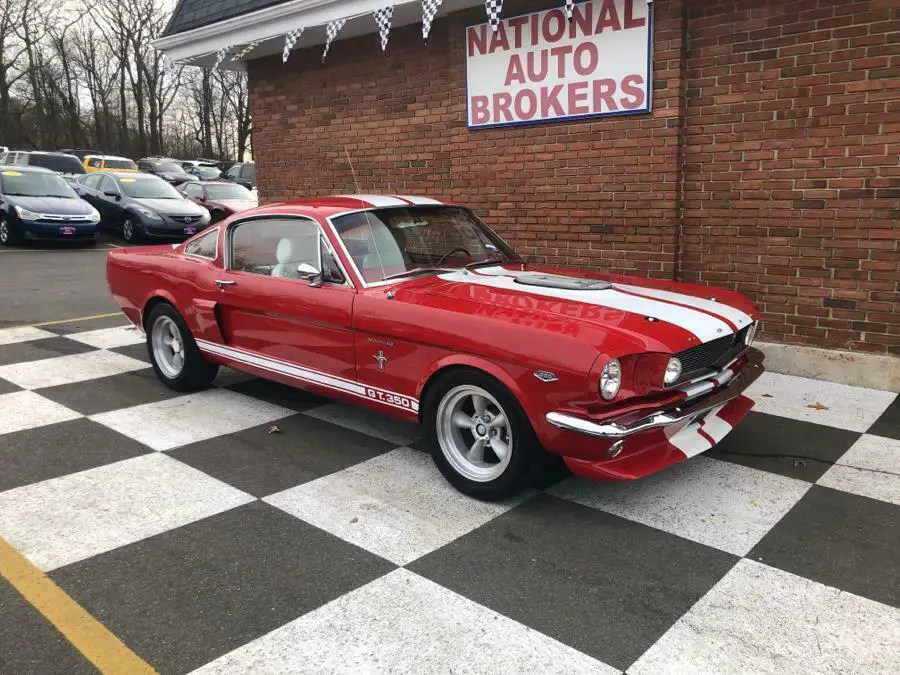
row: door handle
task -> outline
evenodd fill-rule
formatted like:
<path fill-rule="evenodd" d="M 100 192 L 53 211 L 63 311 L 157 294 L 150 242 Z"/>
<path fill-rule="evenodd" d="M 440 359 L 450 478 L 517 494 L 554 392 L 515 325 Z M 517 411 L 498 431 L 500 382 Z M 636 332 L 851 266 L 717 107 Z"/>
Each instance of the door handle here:
<path fill-rule="evenodd" d="M 234 285 L 236 282 L 232 280 L 220 280 L 216 279 L 215 282 L 216 287 L 221 290 L 226 286 Z"/>

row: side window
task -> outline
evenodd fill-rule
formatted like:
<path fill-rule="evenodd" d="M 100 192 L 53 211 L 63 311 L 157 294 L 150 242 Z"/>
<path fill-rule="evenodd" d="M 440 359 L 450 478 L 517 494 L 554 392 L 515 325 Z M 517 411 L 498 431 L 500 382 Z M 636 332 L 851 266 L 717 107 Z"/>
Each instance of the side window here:
<path fill-rule="evenodd" d="M 236 165 L 228 170 L 227 177 L 230 179 L 237 179 L 240 175 L 241 169 L 241 165 Z"/>
<path fill-rule="evenodd" d="M 193 240 L 185 247 L 184 252 L 187 255 L 193 255 L 215 260 L 217 252 L 217 247 L 218 229 L 215 229 Z"/>
<path fill-rule="evenodd" d="M 100 176 L 100 180 L 98 189 L 103 192 L 108 191 L 112 191 L 119 192 L 118 187 L 113 179 L 108 176 Z"/>
<path fill-rule="evenodd" d="M 101 166 L 101 160 L 97 158 L 93 158 L 88 161 L 88 166 L 92 167 L 93 168 L 100 168 Z"/>
<path fill-rule="evenodd" d="M 320 231 L 316 223 L 306 219 L 290 219 L 264 219 L 247 221 L 239 224 L 232 228 L 230 236 L 231 256 L 231 269 L 274 277 L 300 279 L 298 268 L 300 264 L 309 264 L 319 269 L 319 251 Z"/>
<path fill-rule="evenodd" d="M 82 185 L 88 188 L 96 190 L 98 186 L 101 176 L 97 174 L 89 174 L 81 180 Z"/>
<path fill-rule="evenodd" d="M 184 192 L 187 196 L 196 198 L 203 197 L 203 188 L 199 185 L 195 183 L 191 183 L 184 187 Z"/>
<path fill-rule="evenodd" d="M 329 283 L 343 284 L 345 280 L 344 276 L 333 254 L 323 238 L 320 239 L 321 253 L 321 272 L 323 281 Z"/>

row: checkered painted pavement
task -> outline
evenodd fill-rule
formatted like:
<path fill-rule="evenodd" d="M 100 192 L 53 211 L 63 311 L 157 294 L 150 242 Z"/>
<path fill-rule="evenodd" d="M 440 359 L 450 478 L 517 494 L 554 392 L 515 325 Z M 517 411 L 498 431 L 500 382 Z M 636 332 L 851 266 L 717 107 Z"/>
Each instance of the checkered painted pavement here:
<path fill-rule="evenodd" d="M 897 673 L 900 666 L 900 402 L 895 394 L 767 373 L 751 390 L 758 407 L 717 449 L 636 483 L 592 483 L 567 476 L 505 504 L 486 504 L 463 497 L 446 484 L 420 447 L 419 428 L 224 369 L 212 389 L 181 396 L 162 387 L 148 365 L 142 335 L 113 320 L 105 327 L 0 330 L 0 534 L 151 665 L 163 673 L 402 672 Z M 93 668 L 0 579 L 0 641 L 0 670 L 12 673 L 87 672 Z"/>

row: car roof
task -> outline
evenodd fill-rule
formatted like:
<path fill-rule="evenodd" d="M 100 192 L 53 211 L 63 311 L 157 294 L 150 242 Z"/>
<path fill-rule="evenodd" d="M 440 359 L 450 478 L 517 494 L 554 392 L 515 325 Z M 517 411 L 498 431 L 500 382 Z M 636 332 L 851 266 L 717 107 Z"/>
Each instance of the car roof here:
<path fill-rule="evenodd" d="M 313 210 L 323 217 L 332 217 L 348 213 L 379 208 L 398 208 L 420 206 L 452 206 L 452 204 L 427 197 L 408 195 L 359 195 L 337 195 L 293 200 L 267 205 L 254 210 L 254 214 L 290 215 L 297 212 L 298 208 Z"/>
<path fill-rule="evenodd" d="M 33 155 L 35 154 L 40 155 L 65 156 L 75 156 L 62 151 L 51 151 L 29 150 L 17 150 L 15 151 L 10 151 L 12 154 L 13 152 L 17 153 Z"/>
<path fill-rule="evenodd" d="M 107 170 L 101 170 L 88 175 L 108 175 L 117 178 L 163 180 L 154 174 L 142 172 Z"/>
<path fill-rule="evenodd" d="M 41 167 L 29 165 L 14 165 L 0 164 L 0 171 L 12 171 L 23 172 L 42 173 L 57 174 L 54 171 Z"/>
<path fill-rule="evenodd" d="M 112 160 L 116 160 L 133 161 L 129 158 L 120 156 L 108 155 L 86 155 L 84 159 L 86 160 L 91 159 Z"/>

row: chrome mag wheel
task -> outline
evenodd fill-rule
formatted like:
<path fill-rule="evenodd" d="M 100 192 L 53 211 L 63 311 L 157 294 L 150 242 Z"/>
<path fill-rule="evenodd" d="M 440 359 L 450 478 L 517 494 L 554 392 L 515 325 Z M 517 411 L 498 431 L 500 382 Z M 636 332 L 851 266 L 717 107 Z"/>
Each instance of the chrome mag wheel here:
<path fill-rule="evenodd" d="M 165 376 L 171 379 L 177 378 L 183 370 L 185 357 L 184 348 L 184 340 L 178 327 L 172 319 L 164 315 L 159 315 L 155 321 L 152 328 L 151 339 L 154 358 L 158 366 Z"/>
<path fill-rule="evenodd" d="M 129 242 L 134 241 L 135 237 L 135 232 L 133 223 L 130 218 L 126 218 L 123 222 L 122 227 L 122 234 L 124 239 Z"/>
<path fill-rule="evenodd" d="M 466 384 L 455 387 L 445 394 L 438 407 L 436 421 L 437 440 L 444 455 L 451 466 L 459 475 L 476 482 L 488 482 L 496 479 L 506 471 L 512 457 L 514 440 L 507 414 L 495 398 L 485 390 L 475 385 Z"/>
<path fill-rule="evenodd" d="M 9 243 L 10 237 L 9 227 L 5 219 L 0 219 L 0 243 L 5 245 Z"/>

